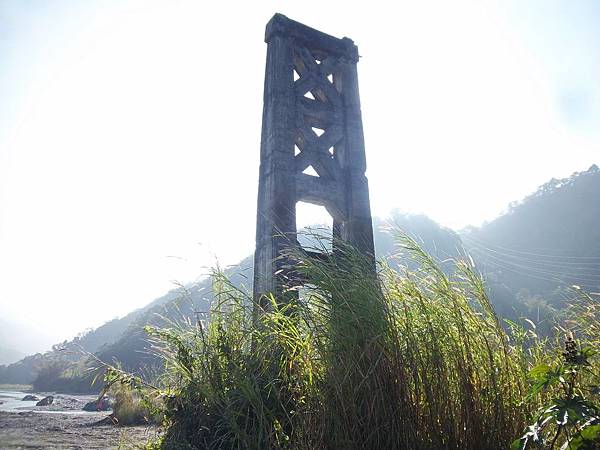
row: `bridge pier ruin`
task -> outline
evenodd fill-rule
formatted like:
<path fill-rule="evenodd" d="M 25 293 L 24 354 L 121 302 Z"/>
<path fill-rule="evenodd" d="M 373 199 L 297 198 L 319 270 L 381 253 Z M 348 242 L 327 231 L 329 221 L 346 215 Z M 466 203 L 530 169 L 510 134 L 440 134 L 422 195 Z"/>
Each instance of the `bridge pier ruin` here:
<path fill-rule="evenodd" d="M 280 14 L 275 14 L 266 27 L 265 41 L 268 45 L 264 90 L 255 257 L 254 255 L 254 298 L 258 299 L 265 293 L 281 294 L 290 262 L 281 257 L 290 246 L 297 245 L 296 204 L 300 201 L 324 206 L 333 218 L 333 239 L 349 244 L 374 261 L 373 233 L 366 168 L 365 151 L 357 75 L 358 49 L 350 38 L 339 39 L 292 20 Z"/>

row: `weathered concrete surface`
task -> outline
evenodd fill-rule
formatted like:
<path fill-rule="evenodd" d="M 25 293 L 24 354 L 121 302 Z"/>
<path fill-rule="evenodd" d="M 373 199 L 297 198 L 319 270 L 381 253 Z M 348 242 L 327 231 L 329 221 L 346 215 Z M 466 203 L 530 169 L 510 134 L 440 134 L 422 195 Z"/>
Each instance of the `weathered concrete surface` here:
<path fill-rule="evenodd" d="M 354 246 L 370 257 L 374 255 L 372 223 L 370 208 L 364 143 L 357 75 L 358 49 L 349 38 L 339 39 L 296 22 L 277 13 L 267 25 L 265 39 L 268 45 L 264 92 L 263 120 L 261 141 L 256 243 L 254 266 L 254 297 L 258 298 L 267 292 L 280 293 L 289 262 L 279 256 L 291 245 L 297 245 L 296 232 L 296 202 L 302 201 L 324 206 L 332 216 L 334 237 Z M 303 172 L 311 166 L 318 176 L 312 176 Z"/>

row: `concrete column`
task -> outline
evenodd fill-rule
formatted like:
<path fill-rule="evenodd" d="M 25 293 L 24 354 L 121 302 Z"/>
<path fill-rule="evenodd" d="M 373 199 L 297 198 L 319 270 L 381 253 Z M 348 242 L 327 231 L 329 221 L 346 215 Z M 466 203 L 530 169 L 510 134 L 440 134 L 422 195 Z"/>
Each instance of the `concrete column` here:
<path fill-rule="evenodd" d="M 372 227 L 367 180 L 365 176 L 366 164 L 356 66 L 358 59 L 358 49 L 349 38 L 338 39 L 294 21 L 277 13 L 267 25 L 265 39 L 268 46 L 264 90 L 263 120 L 261 142 L 255 260 L 254 265 L 254 297 L 259 298 L 266 293 L 280 295 L 285 284 L 290 262 L 281 257 L 285 249 L 297 244 L 296 233 L 296 201 L 305 201 L 325 206 L 334 217 L 334 237 L 348 242 L 373 259 L 374 253 Z M 301 172 L 310 165 L 317 171 L 319 177 L 312 177 Z M 320 136 L 313 132 L 312 126 L 324 131 Z M 300 154 L 295 156 L 294 143 L 301 148 Z M 294 70 L 300 78 L 294 82 Z"/>

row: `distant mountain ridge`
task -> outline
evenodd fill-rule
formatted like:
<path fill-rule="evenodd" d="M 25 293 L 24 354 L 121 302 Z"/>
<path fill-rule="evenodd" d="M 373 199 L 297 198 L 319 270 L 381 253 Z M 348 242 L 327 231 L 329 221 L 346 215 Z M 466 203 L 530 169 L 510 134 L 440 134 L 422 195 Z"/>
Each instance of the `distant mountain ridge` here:
<path fill-rule="evenodd" d="M 119 361 L 125 369 L 136 371 L 142 369 L 151 370 L 156 361 L 149 351 L 147 337 L 143 329 L 146 324 L 164 325 L 164 319 L 184 321 L 186 317 L 194 319 L 197 311 L 208 311 L 212 290 L 211 279 L 205 279 L 171 291 L 142 308 L 134 311 L 119 319 L 114 319 L 67 342 L 55 345 L 50 353 L 29 356 L 16 363 L 0 367 L 0 383 L 32 383 L 41 367 L 57 358 L 68 359 L 74 363 L 78 357 L 64 355 L 75 355 L 82 349 L 87 352 L 94 353 L 101 359 L 108 362 Z M 422 242 L 427 250 L 443 259 L 453 256 L 458 256 L 457 250 L 460 246 L 460 239 L 455 232 L 441 227 L 426 216 L 395 213 L 389 222 L 404 230 Z M 250 292 L 253 278 L 253 258 L 250 256 L 224 272 L 235 286 L 245 286 Z M 381 230 L 384 221 L 374 218 L 376 251 L 378 255 L 388 255 L 393 252 L 393 236 Z"/>
<path fill-rule="evenodd" d="M 493 302 L 501 315 L 513 318 L 535 310 L 540 320 L 561 307 L 565 286 L 576 282 L 588 289 L 600 289 L 600 174 L 600 170 L 594 165 L 587 171 L 575 173 L 569 178 L 558 180 L 553 179 L 519 202 L 512 204 L 506 213 L 479 228 L 469 228 L 458 233 L 440 226 L 426 216 L 395 213 L 388 222 L 418 239 L 426 250 L 441 260 L 464 257 L 466 248 L 487 280 Z M 206 279 L 172 291 L 120 319 L 115 319 L 61 346 L 74 349 L 79 346 L 106 361 L 120 361 L 125 369 L 135 371 L 153 367 L 157 360 L 150 354 L 143 326 L 149 324 L 162 325 L 165 318 L 172 320 L 195 319 L 197 311 L 207 311 L 212 291 L 211 279 Z M 49 357 L 35 354 L 9 366 L 0 366 L 0 383 L 12 382 L 16 376 L 23 382 L 32 382 L 36 371 Z M 252 256 L 226 272 L 234 284 L 252 288 Z M 375 219 L 375 243 L 377 256 L 384 257 L 394 251 L 393 236 L 381 231 L 382 220 Z"/>
<path fill-rule="evenodd" d="M 212 288 L 208 279 L 190 286 L 173 301 L 162 302 L 144 310 L 145 314 L 138 317 L 119 340 L 97 352 L 98 357 L 105 361 L 119 360 L 127 370 L 138 370 L 143 367 L 147 370 L 153 367 L 155 360 L 148 348 L 147 337 L 143 329 L 146 324 L 164 325 L 164 318 L 183 321 L 187 317 L 194 319 L 196 311 L 209 311 Z M 374 239 L 377 256 L 389 256 L 394 251 L 394 236 L 382 229 L 389 222 L 395 228 L 403 230 L 420 241 L 424 248 L 433 255 L 441 259 L 460 256 L 462 246 L 458 234 L 449 229 L 442 227 L 424 215 L 413 215 L 396 212 L 387 222 L 374 218 Z M 253 274 L 253 257 L 249 256 L 234 267 L 228 269 L 225 273 L 233 285 L 244 288 L 251 293 Z"/>
<path fill-rule="evenodd" d="M 41 329 L 37 326 L 30 323 L 26 317 L 19 318 L 15 318 L 8 312 L 3 311 L 3 307 L 8 305 L 2 304 L 0 308 L 0 347 L 6 350 L 12 354 L 18 353 L 23 355 L 23 356 L 48 349 L 57 339 L 55 335 L 53 336 L 52 330 L 45 329 Z M 0 359 L 0 364 L 6 364 L 7 362 Z"/>
<path fill-rule="evenodd" d="M 143 326 L 150 324 L 164 324 L 163 318 L 182 320 L 187 317 L 193 317 L 197 311 L 208 309 L 212 283 L 211 279 L 207 278 L 172 290 L 142 308 L 135 310 L 121 318 L 111 320 L 97 328 L 86 332 L 72 340 L 54 345 L 51 351 L 28 356 L 13 364 L 0 365 L 0 383 L 17 384 L 30 384 L 35 380 L 36 374 L 48 361 L 63 360 L 74 362 L 80 360 L 82 351 L 95 354 L 107 362 L 121 361 L 126 369 L 133 370 L 153 364 L 153 358 L 146 350 L 147 342 Z M 247 284 L 247 280 L 252 280 L 252 276 L 246 277 L 243 272 L 251 270 L 252 258 L 246 258 L 234 268 L 224 271 L 233 282 L 239 285 Z"/>
<path fill-rule="evenodd" d="M 10 348 L 0 347 L 0 364 L 10 364 L 15 362 L 21 359 L 27 355 L 17 350 Z"/>

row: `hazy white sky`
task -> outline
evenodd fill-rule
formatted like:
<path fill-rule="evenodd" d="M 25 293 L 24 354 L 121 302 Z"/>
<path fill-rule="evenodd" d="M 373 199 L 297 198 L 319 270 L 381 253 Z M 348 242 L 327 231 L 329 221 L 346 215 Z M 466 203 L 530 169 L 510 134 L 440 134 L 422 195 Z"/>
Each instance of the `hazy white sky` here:
<path fill-rule="evenodd" d="M 494 218 L 512 201 L 521 198 L 552 177 L 564 177 L 600 161 L 600 1 L 453 1 L 357 2 L 343 1 L 263 2 L 0 0 L 0 315 L 37 326 L 54 339 L 69 338 L 80 331 L 142 306 L 172 287 L 171 280 L 189 281 L 204 273 L 216 260 L 228 265 L 253 252 L 265 51 L 264 26 L 275 11 L 337 36 L 355 39 L 361 54 L 359 72 L 373 213 L 383 217 L 393 208 L 426 214 L 442 224 L 456 228 Z M 299 225 L 323 219 L 305 207 Z"/>

